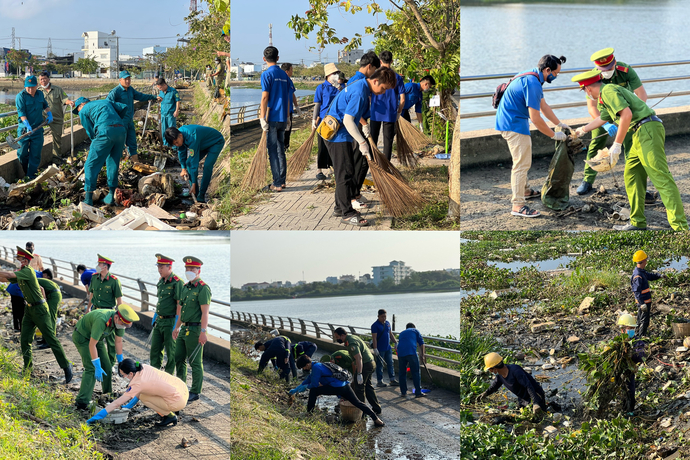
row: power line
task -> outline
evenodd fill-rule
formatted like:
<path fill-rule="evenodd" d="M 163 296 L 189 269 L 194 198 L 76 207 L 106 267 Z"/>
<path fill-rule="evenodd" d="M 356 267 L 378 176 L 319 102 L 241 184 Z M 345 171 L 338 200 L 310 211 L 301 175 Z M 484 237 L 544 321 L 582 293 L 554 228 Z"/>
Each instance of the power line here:
<path fill-rule="evenodd" d="M 157 37 L 118 37 L 122 40 L 148 40 L 169 39 L 178 38 L 182 35 L 175 35 L 177 36 Z M 52 40 L 67 41 L 83 41 L 83 38 L 52 38 Z M 21 38 L 27 40 L 39 40 L 43 41 L 51 37 L 16 37 Z"/>

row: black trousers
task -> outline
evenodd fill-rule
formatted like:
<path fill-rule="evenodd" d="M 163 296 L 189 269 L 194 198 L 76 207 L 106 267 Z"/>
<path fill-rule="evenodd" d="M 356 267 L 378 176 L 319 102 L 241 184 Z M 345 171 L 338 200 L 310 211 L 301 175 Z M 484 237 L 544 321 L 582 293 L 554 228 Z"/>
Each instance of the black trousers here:
<path fill-rule="evenodd" d="M 362 373 L 363 379 L 363 384 L 361 385 L 357 384 L 356 377 L 353 383 L 355 395 L 362 401 L 366 400 L 371 406 L 375 413 L 380 414 L 382 410 L 377 397 L 375 389 L 372 383 L 372 377 L 376 368 L 374 362 L 363 363 Z"/>
<path fill-rule="evenodd" d="M 25 309 L 25 301 L 23 297 L 11 295 L 11 303 L 14 329 L 20 331 Z"/>
<path fill-rule="evenodd" d="M 409 122 L 411 123 L 411 118 L 409 112 L 409 110 L 403 110 L 402 114 L 401 116 Z"/>
<path fill-rule="evenodd" d="M 638 336 L 643 337 L 647 335 L 647 330 L 650 323 L 650 319 L 652 304 L 650 303 L 648 304 L 638 305 L 637 323 L 638 325 Z"/>
<path fill-rule="evenodd" d="M 355 185 L 351 199 L 353 199 L 361 194 L 361 189 L 369 169 L 367 158 L 360 152 L 359 145 L 354 139 L 352 143 L 354 152 L 354 165 Z M 359 131 L 363 137 L 362 125 L 358 124 Z"/>
<path fill-rule="evenodd" d="M 290 143 L 290 139 L 292 127 L 293 113 L 289 113 L 290 118 L 289 129 L 284 130 L 284 150 L 287 151 L 289 147 Z"/>
<path fill-rule="evenodd" d="M 372 138 L 376 144 L 378 141 L 381 128 L 382 127 L 384 146 L 383 152 L 388 160 L 391 160 L 393 143 L 395 132 L 395 122 L 387 122 L 371 121 L 369 122 Z"/>
<path fill-rule="evenodd" d="M 310 390 L 309 395 L 307 409 L 308 412 L 313 412 L 317 398 L 321 395 L 336 395 L 345 399 L 374 420 L 378 418 L 375 412 L 360 400 L 355 394 L 349 384 L 342 387 L 322 386 Z"/>
<path fill-rule="evenodd" d="M 635 395 L 636 387 L 635 376 L 632 372 L 628 371 L 624 376 L 624 380 L 626 384 L 626 397 L 624 403 L 624 410 L 627 412 L 633 412 L 636 404 Z"/>
<path fill-rule="evenodd" d="M 351 142 L 327 142 L 327 149 L 333 165 L 336 186 L 335 191 L 335 203 L 334 210 L 345 218 L 351 217 L 357 214 L 352 207 L 351 201 L 355 187 L 355 162 L 354 153 Z"/>
<path fill-rule="evenodd" d="M 326 143 L 321 136 L 317 134 L 316 136 L 317 140 L 317 165 L 318 169 L 326 169 L 333 166 L 333 164 L 329 155 Z"/>

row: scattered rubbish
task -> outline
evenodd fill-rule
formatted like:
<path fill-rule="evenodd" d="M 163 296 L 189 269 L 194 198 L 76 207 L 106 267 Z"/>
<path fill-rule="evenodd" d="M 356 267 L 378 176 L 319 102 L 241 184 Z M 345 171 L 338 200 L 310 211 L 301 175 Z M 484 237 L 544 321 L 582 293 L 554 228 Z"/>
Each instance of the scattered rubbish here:
<path fill-rule="evenodd" d="M 440 153 L 435 155 L 435 158 L 440 159 L 450 159 L 450 154 L 442 153 Z"/>
<path fill-rule="evenodd" d="M 50 213 L 43 211 L 30 211 L 16 216 L 10 225 L 9 230 L 29 229 L 42 230 L 50 226 L 55 220 Z"/>
<path fill-rule="evenodd" d="M 121 212 L 120 214 L 104 222 L 91 230 L 176 230 L 176 228 L 166 224 L 159 219 L 155 217 L 144 208 L 130 207 Z"/>
<path fill-rule="evenodd" d="M 99 209 L 89 205 L 83 202 L 80 202 L 78 209 L 81 214 L 85 217 L 91 221 L 99 224 L 105 222 L 106 219 L 103 212 Z"/>
<path fill-rule="evenodd" d="M 180 446 L 184 448 L 187 448 L 199 443 L 199 441 L 195 438 L 190 439 L 188 440 L 187 438 L 183 437 L 180 442 Z"/>
<path fill-rule="evenodd" d="M 586 163 L 593 169 L 598 172 L 605 172 L 613 169 L 617 164 L 620 153 L 615 155 L 611 160 L 608 147 L 603 149 L 599 150 L 596 156 L 590 160 L 585 160 Z"/>
<path fill-rule="evenodd" d="M 130 409 L 125 409 L 119 408 L 121 409 L 115 409 L 106 416 L 103 420 L 104 423 L 121 424 L 127 421 L 129 415 Z"/>

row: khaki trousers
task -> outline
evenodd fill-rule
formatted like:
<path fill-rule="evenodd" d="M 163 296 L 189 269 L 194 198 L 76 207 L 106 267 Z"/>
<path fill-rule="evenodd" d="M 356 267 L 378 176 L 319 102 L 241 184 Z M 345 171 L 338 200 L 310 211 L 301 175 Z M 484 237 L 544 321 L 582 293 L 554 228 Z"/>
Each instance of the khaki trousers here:
<path fill-rule="evenodd" d="M 514 206 L 523 206 L 525 203 L 525 195 L 529 193 L 529 188 L 527 184 L 528 178 L 528 172 L 532 163 L 532 147 L 531 136 L 525 135 L 510 131 L 501 131 L 502 137 L 507 141 L 512 158 L 513 164 L 511 172 L 511 181 L 512 197 L 511 201 Z"/>

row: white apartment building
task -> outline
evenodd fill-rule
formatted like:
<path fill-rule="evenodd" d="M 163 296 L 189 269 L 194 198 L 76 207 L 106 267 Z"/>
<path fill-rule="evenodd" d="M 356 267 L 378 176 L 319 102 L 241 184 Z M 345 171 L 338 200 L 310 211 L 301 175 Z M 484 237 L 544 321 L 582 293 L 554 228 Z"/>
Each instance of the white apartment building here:
<path fill-rule="evenodd" d="M 87 59 L 93 58 L 99 63 L 100 67 L 97 75 L 102 78 L 117 78 L 118 74 L 117 68 L 118 44 L 118 37 L 115 36 L 115 30 L 109 34 L 97 31 L 83 32 L 84 43 L 81 53 L 75 53 L 75 62 L 80 56 Z"/>

